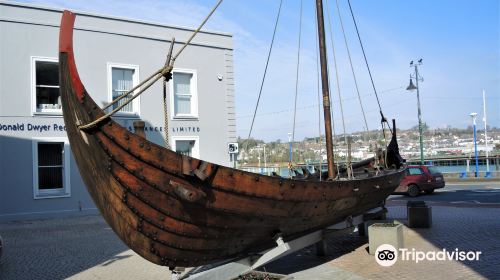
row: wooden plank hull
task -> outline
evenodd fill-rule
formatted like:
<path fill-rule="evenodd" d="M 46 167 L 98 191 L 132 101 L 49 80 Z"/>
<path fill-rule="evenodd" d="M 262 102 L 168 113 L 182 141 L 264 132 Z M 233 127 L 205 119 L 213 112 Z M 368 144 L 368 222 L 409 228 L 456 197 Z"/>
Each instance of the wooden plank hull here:
<path fill-rule="evenodd" d="M 65 10 L 61 24 L 60 43 L 60 85 L 63 113 L 71 148 L 88 191 L 107 222 L 120 238 L 133 250 L 143 257 L 154 263 L 171 267 L 201 265 L 223 259 L 247 255 L 273 246 L 273 237 L 280 233 L 287 240 L 341 221 L 351 215 L 359 214 L 380 204 L 398 185 L 404 174 L 404 169 L 384 171 L 375 176 L 345 181 L 318 181 L 296 180 L 259 175 L 214 164 L 181 155 L 150 142 L 122 127 L 111 119 L 107 119 L 92 130 L 82 131 L 77 126 L 88 123 L 105 114 L 88 94 L 80 80 L 75 63 L 72 44 L 72 34 L 75 15 Z"/>

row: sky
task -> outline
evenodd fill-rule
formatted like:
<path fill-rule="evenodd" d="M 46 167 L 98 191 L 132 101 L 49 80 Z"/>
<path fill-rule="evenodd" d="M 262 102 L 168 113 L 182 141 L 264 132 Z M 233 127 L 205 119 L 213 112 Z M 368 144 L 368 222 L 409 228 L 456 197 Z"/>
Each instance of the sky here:
<path fill-rule="evenodd" d="M 470 112 L 478 112 L 478 126 L 484 128 L 482 90 L 486 92 L 488 125 L 500 127 L 500 0 L 422 0 L 418 1 L 400 0 L 350 0 L 384 114 L 389 119 L 395 118 L 399 128 L 409 128 L 418 124 L 416 92 L 407 91 L 410 75 L 415 70 L 408 65 L 411 60 L 423 59 L 423 63 L 418 69 L 423 80 L 419 85 L 423 121 L 433 128 L 453 127 L 464 128 L 471 124 Z M 302 21 L 300 25 L 300 0 L 283 0 L 276 36 L 251 137 L 268 141 L 279 139 L 286 140 L 293 127 L 297 63 L 299 67 L 295 138 L 314 137 L 324 133 L 324 124 L 319 117 L 318 100 L 317 35 L 314 0 L 303 0 Z M 280 2 L 276 0 L 225 0 L 206 25 L 205 29 L 227 32 L 233 34 L 236 98 L 237 132 L 242 138 L 247 138 L 258 95 Z M 365 127 L 340 23 L 342 18 L 369 130 L 380 128 L 379 110 L 346 0 L 324 0 L 331 94 L 333 99 L 333 114 L 336 133 L 362 131 Z M 217 0 L 137 0 L 133 1 L 113 0 L 17 0 L 28 3 L 196 28 Z M 338 71 L 335 71 L 331 41 L 333 43 Z M 301 32 L 300 56 L 298 54 L 299 28 Z"/>

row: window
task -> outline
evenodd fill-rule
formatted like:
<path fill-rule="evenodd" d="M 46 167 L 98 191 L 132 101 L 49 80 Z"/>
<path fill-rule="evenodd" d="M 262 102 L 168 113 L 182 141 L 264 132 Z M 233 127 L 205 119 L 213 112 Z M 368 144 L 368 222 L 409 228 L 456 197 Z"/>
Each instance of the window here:
<path fill-rule="evenodd" d="M 43 139 L 33 139 L 33 169 L 34 199 L 61 197 L 70 197 L 69 170 L 69 145 L 66 139 L 56 138 L 51 138 Z"/>
<path fill-rule="evenodd" d="M 191 70 L 187 70 L 173 69 L 172 81 L 170 84 L 171 98 L 170 102 L 171 106 L 172 117 L 175 119 L 198 118 L 198 107 L 197 103 L 198 99 L 197 94 L 197 80 L 196 71 Z"/>
<path fill-rule="evenodd" d="M 419 175 L 423 174 L 422 170 L 419 168 L 409 168 L 408 171 L 409 175 Z"/>
<path fill-rule="evenodd" d="M 438 167 L 428 167 L 428 169 L 430 173 L 431 174 L 436 175 L 434 174 L 439 174 L 441 173 Z"/>
<path fill-rule="evenodd" d="M 192 157 L 199 158 L 199 137 L 197 136 L 172 136 L 172 149 L 178 153 Z"/>
<path fill-rule="evenodd" d="M 122 95 L 130 90 L 137 85 L 139 80 L 138 67 L 134 65 L 116 64 L 108 63 L 108 78 L 109 102 L 113 101 Z M 124 115 L 139 115 L 139 97 L 123 107 L 118 113 Z M 130 100 L 133 94 L 129 94 L 128 96 L 122 99 L 113 105 L 109 110 L 110 111 L 115 109 L 126 102 L 126 101 Z"/>
<path fill-rule="evenodd" d="M 32 57 L 32 92 L 34 97 L 33 106 L 33 113 L 45 113 L 60 114 L 62 113 L 59 89 L 59 69 L 58 60 L 53 58 Z"/>

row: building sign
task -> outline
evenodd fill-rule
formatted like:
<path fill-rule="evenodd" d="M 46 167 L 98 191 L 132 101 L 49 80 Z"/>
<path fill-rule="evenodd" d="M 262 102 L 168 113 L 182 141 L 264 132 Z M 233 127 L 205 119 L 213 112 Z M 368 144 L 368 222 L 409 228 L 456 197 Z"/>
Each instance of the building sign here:
<path fill-rule="evenodd" d="M 26 132 L 24 131 L 41 133 L 48 132 L 65 132 L 66 130 L 65 125 L 57 123 L 44 124 L 23 122 L 18 122 L 14 123 L 0 123 L 0 133 L 5 132 Z M 180 127 L 172 127 L 171 130 L 172 133 L 198 133 L 201 131 L 200 127 L 194 126 L 184 126 Z M 165 127 L 159 126 L 145 126 L 145 132 L 163 132 Z M 132 132 L 134 131 L 133 126 L 128 126 L 127 129 Z"/>
<path fill-rule="evenodd" d="M 186 126 L 188 127 L 172 127 L 171 130 L 172 133 L 178 133 L 182 132 L 193 133 L 198 133 L 201 131 L 200 127 L 190 126 Z M 144 128 L 145 133 L 146 132 L 162 132 L 164 131 L 164 127 L 160 126 L 161 127 L 155 126 L 147 126 L 147 124 Z M 132 132 L 134 131 L 134 127 L 132 126 L 128 126 L 128 130 Z"/>
<path fill-rule="evenodd" d="M 239 152 L 239 147 L 237 142 L 230 142 L 232 143 L 228 143 L 228 150 L 229 154 L 238 154 Z"/>
<path fill-rule="evenodd" d="M 59 132 L 66 131 L 66 126 L 55 123 L 51 124 L 40 124 L 26 123 L 4 124 L 0 123 L 0 131 L 22 131 L 45 132 Z"/>

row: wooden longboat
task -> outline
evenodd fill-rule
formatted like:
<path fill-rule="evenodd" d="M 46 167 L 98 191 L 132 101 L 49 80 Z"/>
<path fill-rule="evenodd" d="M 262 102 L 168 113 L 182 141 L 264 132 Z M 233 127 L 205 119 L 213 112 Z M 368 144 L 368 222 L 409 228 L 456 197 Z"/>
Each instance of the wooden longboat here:
<path fill-rule="evenodd" d="M 275 236 L 280 235 L 286 241 L 341 221 L 352 215 L 360 214 L 381 204 L 395 189 L 404 175 L 404 167 L 382 170 L 378 173 L 365 172 L 349 180 L 292 179 L 260 175 L 226 167 L 185 156 L 155 144 L 140 136 L 129 131 L 109 117 L 91 130 L 80 130 L 79 125 L 88 123 L 106 114 L 92 99 L 79 78 L 73 51 L 73 30 L 75 14 L 65 10 L 62 18 L 59 45 L 60 89 L 64 119 L 71 147 L 82 177 L 89 192 L 106 221 L 120 238 L 133 250 L 146 259 L 156 264 L 172 267 L 202 265 L 224 259 L 245 256 L 273 246 Z"/>

